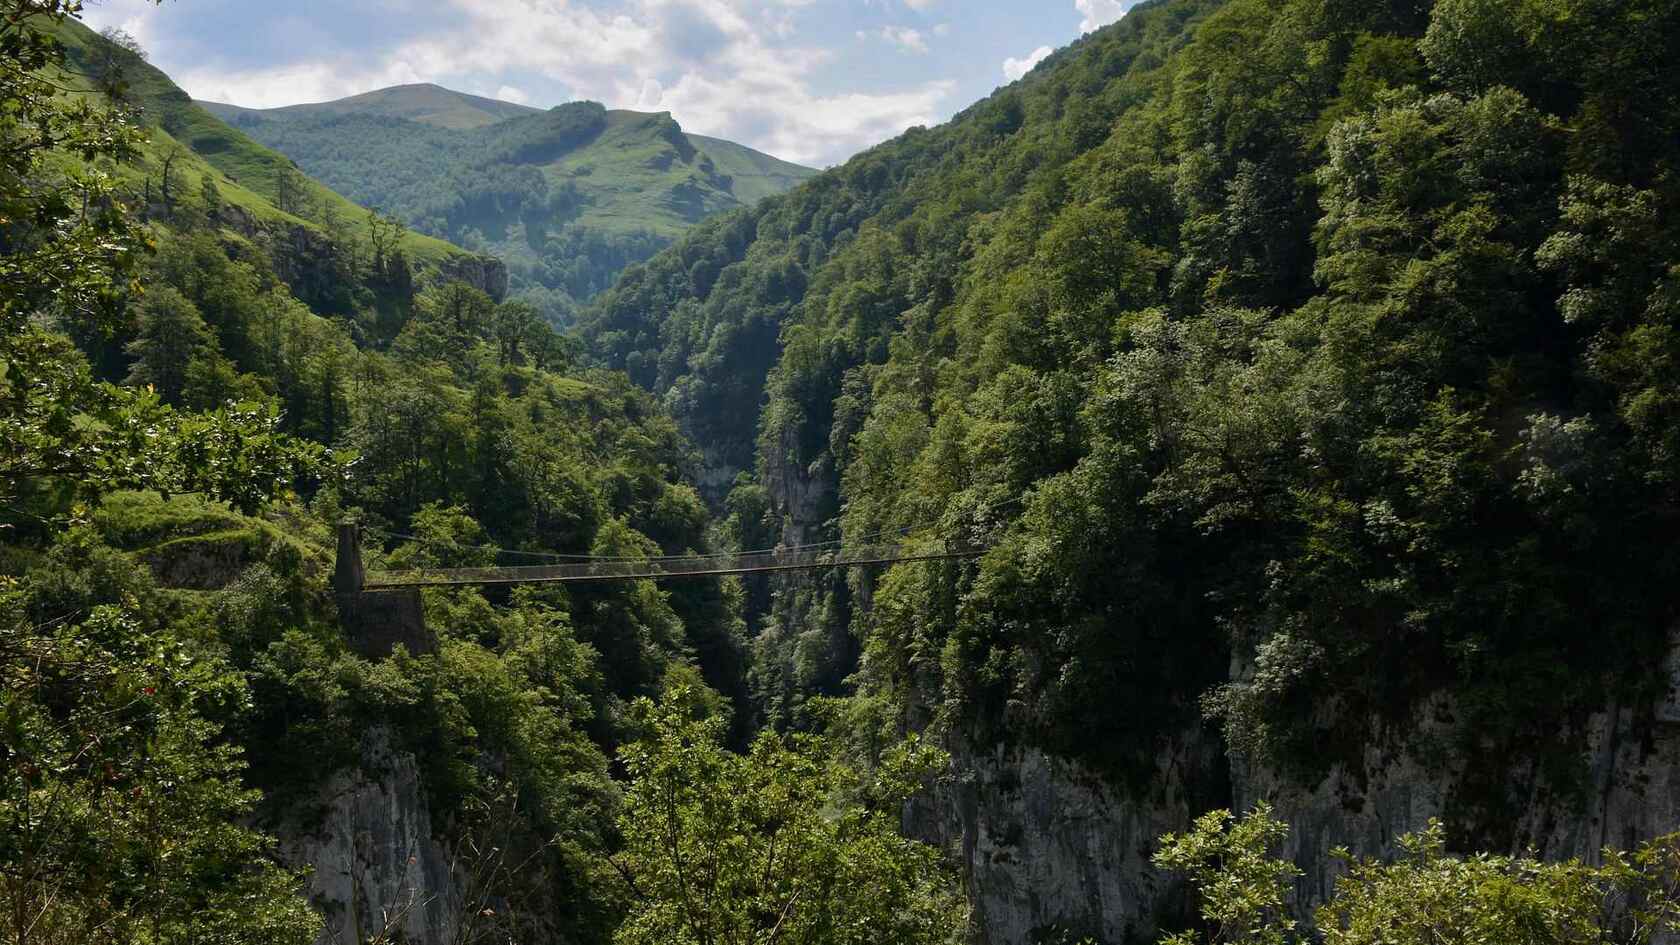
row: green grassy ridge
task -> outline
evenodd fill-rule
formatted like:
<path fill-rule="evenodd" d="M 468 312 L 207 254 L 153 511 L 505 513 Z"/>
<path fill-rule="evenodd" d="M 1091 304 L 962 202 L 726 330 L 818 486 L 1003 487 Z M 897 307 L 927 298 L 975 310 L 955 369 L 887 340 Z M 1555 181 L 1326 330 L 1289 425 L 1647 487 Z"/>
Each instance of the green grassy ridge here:
<path fill-rule="evenodd" d="M 619 233 L 650 232 L 674 238 L 700 219 L 741 204 L 709 155 L 694 148 L 668 113 L 651 114 L 609 109 L 601 133 L 586 144 L 541 167 L 552 181 L 572 183 L 587 200 L 577 220 L 580 224 Z"/>
<path fill-rule="evenodd" d="M 541 109 L 450 90 L 430 83 L 421 83 L 381 89 L 327 102 L 311 103 L 267 109 L 252 109 L 230 104 L 201 101 L 198 105 L 225 120 L 251 114 L 277 117 L 295 115 L 331 114 L 370 114 L 403 119 L 454 130 L 465 130 L 479 128 L 512 118 L 539 113 Z"/>
<path fill-rule="evenodd" d="M 266 542 L 288 544 L 306 556 L 327 555 L 326 549 L 280 525 L 262 518 L 241 514 L 223 504 L 198 496 L 165 496 L 148 492 L 122 491 L 106 496 L 93 514 L 93 524 L 108 543 L 125 551 L 144 552 L 184 541 L 225 539 L 231 536 L 259 536 Z M 312 536 L 316 541 L 326 536 Z"/>
<path fill-rule="evenodd" d="M 428 86 L 401 86 L 332 102 L 262 110 L 212 103 L 200 103 L 267 146 L 290 156 L 307 173 L 360 203 L 392 213 L 417 229 L 508 261 L 513 289 L 526 291 L 563 321 L 580 302 L 607 288 L 623 266 L 645 259 L 704 219 L 789 190 L 817 172 L 720 139 L 688 134 L 668 114 L 613 110 L 594 102 L 575 102 L 540 111 Z"/>
<path fill-rule="evenodd" d="M 737 200 L 747 204 L 790 190 L 818 173 L 810 168 L 782 160 L 731 141 L 690 133 L 685 136 L 695 148 L 711 157 L 719 172 L 730 176 L 734 183 L 733 192 Z"/>
<path fill-rule="evenodd" d="M 290 159 L 262 145 L 200 107 L 164 73 L 142 60 L 130 59 L 122 69 L 128 97 L 139 106 L 150 133 L 136 161 L 117 170 L 138 184 L 159 171 L 172 149 L 179 148 L 183 182 L 194 189 L 205 174 L 211 174 L 227 203 L 248 212 L 258 222 L 321 229 L 321 221 L 286 212 L 278 206 L 281 174 L 297 168 Z M 52 31 L 64 46 L 68 70 L 66 80 L 95 95 L 91 78 L 104 40 L 82 23 L 68 19 Z M 337 219 L 353 237 L 364 238 L 367 234 L 366 210 L 314 179 L 298 174 L 299 201 Z M 403 236 L 401 245 L 411 262 L 435 267 L 471 254 L 443 240 L 411 232 Z"/>
<path fill-rule="evenodd" d="M 104 542 L 148 566 L 163 584 L 186 594 L 218 589 L 235 582 L 246 568 L 265 562 L 273 566 L 300 568 L 303 573 L 319 575 L 332 568 L 332 553 L 323 545 L 326 536 L 298 527 L 304 523 L 240 514 L 221 504 L 198 496 L 163 496 L 156 493 L 126 491 L 109 494 L 92 513 L 92 525 Z"/>
<path fill-rule="evenodd" d="M 258 109 L 210 101 L 196 101 L 202 109 L 231 124 L 258 125 L 266 121 L 304 121 L 330 116 L 363 115 L 394 119 L 454 131 L 468 131 L 543 113 L 541 109 L 464 93 L 428 83 L 391 87 L 328 102 Z M 684 132 L 688 144 L 711 159 L 718 173 L 731 177 L 734 201 L 749 203 L 788 190 L 816 174 L 817 170 L 780 159 L 726 139 Z M 624 123 L 659 115 L 614 109 L 607 114 Z"/>
<path fill-rule="evenodd" d="M 388 140 L 372 144 L 394 147 L 389 137 L 421 142 L 419 150 L 451 155 L 456 163 L 479 167 L 493 163 L 530 165 L 555 182 L 573 184 L 583 198 L 583 210 L 572 220 L 612 231 L 676 235 L 706 216 L 784 191 L 818 173 L 729 141 L 684 133 L 669 114 L 606 109 L 589 103 L 572 103 L 544 113 L 529 108 L 503 120 L 466 127 L 424 117 L 434 87 L 401 87 L 333 102 L 260 110 L 203 102 L 207 110 L 237 124 L 257 139 L 292 155 L 306 171 L 333 182 L 365 202 L 393 202 L 370 172 L 334 166 L 355 158 L 344 141 L 345 118 L 377 119 Z M 595 107 L 601 114 L 599 133 L 543 161 L 510 160 L 495 153 L 498 141 L 524 135 L 544 124 L 555 111 Z M 463 101 L 461 112 L 472 111 L 475 97 L 449 92 Z M 445 164 L 431 170 L 433 177 L 445 172 Z M 436 101 L 434 111 L 442 112 L 445 104 Z"/>

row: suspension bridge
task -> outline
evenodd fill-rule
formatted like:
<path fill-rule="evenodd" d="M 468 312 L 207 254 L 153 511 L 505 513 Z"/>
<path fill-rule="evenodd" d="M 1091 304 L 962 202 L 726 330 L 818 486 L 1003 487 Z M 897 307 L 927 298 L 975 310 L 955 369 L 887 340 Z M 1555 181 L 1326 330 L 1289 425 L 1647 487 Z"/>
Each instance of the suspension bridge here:
<path fill-rule="evenodd" d="M 340 526 L 335 584 L 340 595 L 440 587 L 664 580 L 889 565 L 908 562 L 950 560 L 979 557 L 985 548 L 941 540 L 918 539 L 911 544 L 906 530 L 867 537 L 874 541 L 847 546 L 839 541 L 742 552 L 641 557 L 559 555 L 484 548 L 487 553 L 544 559 L 542 564 L 369 571 L 362 565 L 360 525 L 348 524 Z M 892 534 L 901 540 L 891 542 L 880 540 Z M 391 537 L 420 540 L 393 533 Z"/>
<path fill-rule="evenodd" d="M 355 649 L 370 658 L 386 658 L 399 647 L 414 655 L 436 651 L 438 639 L 427 627 L 420 591 L 425 588 L 562 583 L 652 581 L 888 565 L 907 562 L 949 560 L 979 557 L 985 547 L 912 537 L 915 527 L 861 537 L 852 544 L 830 542 L 733 553 L 627 557 L 547 554 L 496 548 L 470 548 L 444 543 L 454 554 L 469 550 L 489 559 L 514 556 L 540 560 L 541 564 L 371 571 L 364 567 L 361 544 L 364 527 L 353 523 L 340 525 L 333 583 L 341 620 Z M 437 545 L 419 537 L 366 529 L 391 539 Z"/>

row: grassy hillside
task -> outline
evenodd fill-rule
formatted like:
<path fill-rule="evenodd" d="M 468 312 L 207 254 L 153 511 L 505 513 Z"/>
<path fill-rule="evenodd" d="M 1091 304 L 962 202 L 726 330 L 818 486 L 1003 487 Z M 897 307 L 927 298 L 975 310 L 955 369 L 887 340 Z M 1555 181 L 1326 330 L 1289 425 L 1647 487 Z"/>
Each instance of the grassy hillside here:
<path fill-rule="evenodd" d="M 390 87 L 329 102 L 264 109 L 252 109 L 230 104 L 202 101 L 196 104 L 230 124 L 257 124 L 266 119 L 292 120 L 329 115 L 361 115 L 404 120 L 452 130 L 469 130 L 539 113 L 541 109 L 449 90 L 430 83 Z M 784 161 L 734 142 L 702 135 L 684 134 L 691 145 L 711 158 L 718 172 L 732 178 L 734 199 L 747 204 L 777 193 L 785 192 L 816 173 L 810 168 Z"/>
<path fill-rule="evenodd" d="M 67 81 L 92 93 L 100 80 L 115 64 L 126 86 L 126 97 L 140 107 L 142 119 L 152 131 L 138 162 L 119 168 L 142 187 L 148 178 L 159 182 L 166 158 L 172 158 L 171 169 L 196 191 L 207 172 L 215 181 L 225 201 L 244 210 L 258 221 L 337 230 L 362 241 L 368 237 L 367 210 L 298 171 L 292 160 L 260 144 L 203 109 L 162 72 L 132 54 L 113 63 L 111 46 L 78 21 L 68 20 L 55 31 L 65 47 L 68 69 Z M 439 266 L 471 255 L 443 240 L 413 232 L 402 235 L 401 245 L 409 259 L 423 266 Z"/>
<path fill-rule="evenodd" d="M 608 109 L 598 132 L 587 142 L 539 166 L 550 181 L 575 189 L 581 198 L 575 219 L 582 225 L 622 234 L 645 232 L 674 237 L 702 218 L 743 203 L 733 194 L 733 182 L 726 178 L 708 153 L 697 150 L 667 113 L 651 114 Z"/>
<path fill-rule="evenodd" d="M 817 173 L 809 168 L 781 160 L 739 144 L 721 139 L 687 133 L 687 140 L 698 150 L 710 157 L 719 173 L 729 176 L 733 182 L 732 193 L 741 203 L 752 204 L 766 197 L 786 192 Z"/>
<path fill-rule="evenodd" d="M 608 287 L 624 266 L 646 258 L 702 219 L 790 189 L 816 172 L 722 140 L 686 134 L 669 115 L 609 110 L 596 103 L 577 102 L 542 111 L 493 102 L 429 86 L 403 86 L 328 103 L 259 111 L 220 105 L 205 105 L 256 139 L 295 159 L 304 170 L 360 203 L 393 213 L 418 230 L 497 255 L 510 264 L 513 288 L 540 303 L 558 321 L 567 319 L 578 304 Z"/>

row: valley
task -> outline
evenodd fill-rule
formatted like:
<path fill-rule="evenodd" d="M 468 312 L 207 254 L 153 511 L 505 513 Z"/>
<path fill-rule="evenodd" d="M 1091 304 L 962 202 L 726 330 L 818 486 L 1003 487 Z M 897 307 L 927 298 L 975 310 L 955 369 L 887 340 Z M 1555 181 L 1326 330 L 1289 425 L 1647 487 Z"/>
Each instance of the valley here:
<path fill-rule="evenodd" d="M 594 102 L 575 102 L 544 111 L 464 95 L 434 86 L 406 86 L 332 102 L 260 111 L 213 103 L 199 104 L 236 128 L 295 160 L 304 171 L 361 204 L 378 208 L 420 232 L 496 256 L 510 265 L 510 289 L 558 324 L 569 323 L 581 307 L 608 287 L 625 266 L 646 260 L 699 220 L 785 191 L 817 173 L 727 141 L 686 134 L 668 115 L 607 109 Z"/>

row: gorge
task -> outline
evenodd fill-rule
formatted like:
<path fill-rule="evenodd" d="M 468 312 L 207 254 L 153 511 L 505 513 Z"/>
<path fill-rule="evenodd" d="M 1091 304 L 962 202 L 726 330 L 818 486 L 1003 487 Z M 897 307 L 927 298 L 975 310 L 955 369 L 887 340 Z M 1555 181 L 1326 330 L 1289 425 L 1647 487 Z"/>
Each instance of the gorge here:
<path fill-rule="evenodd" d="M 544 112 L 422 85 L 270 113 L 197 104 L 132 46 L 82 26 L 76 4 L 1 2 L 6 50 L 0 179 L 0 669 L 7 673 L 0 865 L 13 942 L 541 943 L 970 941 L 992 945 L 1155 942 L 1188 928 L 1213 941 L 1366 941 L 1352 912 L 1313 912 L 1364 890 L 1343 850 L 1429 875 L 1436 854 L 1547 888 L 1539 862 L 1629 872 L 1581 877 L 1605 926 L 1549 925 L 1522 941 L 1645 941 L 1675 925 L 1629 931 L 1680 822 L 1680 85 L 1680 4 L 1669 0 L 1149 0 L 942 123 L 911 129 L 820 174 L 683 130 L 671 119 L 580 102 Z M 530 204 L 479 200 L 509 167 L 572 174 L 587 149 L 593 175 L 680 176 L 705 192 L 650 243 L 550 285 L 517 244 L 536 226 Z M 346 617 L 345 534 L 375 572 L 639 566 L 894 547 L 866 566 L 648 580 L 385 589 L 378 620 Z M 1221 939 L 1205 878 L 1165 865 L 1218 809 L 1289 825 L 1271 849 L 1288 902 Z M 479 240 L 425 208 L 493 206 L 507 232 Z M 487 159 L 551 132 L 567 142 L 541 161 Z M 587 222 L 609 202 L 606 188 L 553 219 Z M 731 160 L 759 167 L 775 184 L 743 189 Z M 1499 900 L 1488 884 L 1446 888 L 1452 901 Z M 602 171 L 617 140 L 634 167 Z M 368 159 L 392 128 L 414 136 Z"/>

